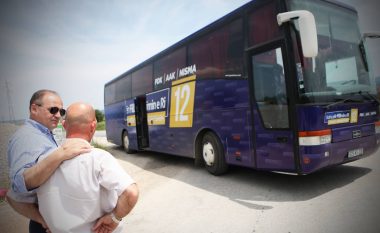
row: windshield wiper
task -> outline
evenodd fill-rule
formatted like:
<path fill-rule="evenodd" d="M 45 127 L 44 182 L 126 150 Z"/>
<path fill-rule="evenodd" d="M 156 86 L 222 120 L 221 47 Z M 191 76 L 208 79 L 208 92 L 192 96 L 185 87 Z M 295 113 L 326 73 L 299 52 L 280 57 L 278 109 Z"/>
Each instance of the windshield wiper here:
<path fill-rule="evenodd" d="M 328 109 L 333 106 L 343 103 L 352 102 L 363 102 L 361 101 L 355 100 L 350 97 L 348 98 L 342 99 L 335 102 L 327 105 L 325 106 L 324 107 Z"/>
<path fill-rule="evenodd" d="M 378 104 L 380 104 L 380 103 L 377 99 L 377 98 L 372 95 L 367 91 L 363 92 L 364 91 L 357 91 L 359 92 L 349 93 L 352 95 L 358 94 L 366 99 L 369 99 L 374 101 Z M 343 103 L 352 102 L 362 102 L 364 101 L 355 100 L 350 97 L 344 99 L 342 99 L 335 102 L 327 105 L 325 106 L 324 107 L 328 109 L 333 106 Z M 364 95 L 365 94 L 367 95 Z"/>
<path fill-rule="evenodd" d="M 364 97 L 368 97 L 372 100 L 376 102 L 378 104 L 380 104 L 379 100 L 367 91 L 360 91 L 357 93 Z M 367 95 L 363 95 L 363 93 L 365 94 Z"/>

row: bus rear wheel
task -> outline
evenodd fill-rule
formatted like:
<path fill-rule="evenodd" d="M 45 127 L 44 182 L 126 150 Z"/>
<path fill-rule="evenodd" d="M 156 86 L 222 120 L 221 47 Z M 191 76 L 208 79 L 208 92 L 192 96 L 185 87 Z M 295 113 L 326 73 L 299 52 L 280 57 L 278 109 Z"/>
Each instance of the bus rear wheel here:
<path fill-rule="evenodd" d="M 123 134 L 123 139 L 122 137 L 123 141 L 122 139 L 123 143 L 123 146 L 126 153 L 131 154 L 136 152 L 136 151 L 129 148 L 130 143 L 129 142 L 128 132 L 127 134 L 126 130 Z"/>
<path fill-rule="evenodd" d="M 226 164 L 224 152 L 223 147 L 220 141 L 217 136 L 213 133 L 212 132 L 208 132 L 203 136 L 202 143 L 202 155 L 205 165 L 205 166 L 208 171 L 209 172 L 214 175 L 220 175 L 224 173 L 228 170 L 228 165 Z"/>

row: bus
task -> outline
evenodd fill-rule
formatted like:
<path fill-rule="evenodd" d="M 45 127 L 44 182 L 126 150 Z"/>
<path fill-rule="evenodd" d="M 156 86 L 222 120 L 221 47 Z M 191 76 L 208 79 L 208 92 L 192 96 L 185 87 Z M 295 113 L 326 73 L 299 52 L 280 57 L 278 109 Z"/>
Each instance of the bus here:
<path fill-rule="evenodd" d="M 193 158 L 196 165 L 203 166 L 212 174 L 220 175 L 226 172 L 229 166 L 240 166 L 260 170 L 306 175 L 324 168 L 342 164 L 360 159 L 375 153 L 379 147 L 380 139 L 379 103 L 376 97 L 376 82 L 367 56 L 365 38 L 359 31 L 357 11 L 348 5 L 329 0 L 253 0 L 171 46 L 105 84 L 104 95 L 107 140 L 123 147 L 128 154 L 138 151 L 151 151 Z"/>

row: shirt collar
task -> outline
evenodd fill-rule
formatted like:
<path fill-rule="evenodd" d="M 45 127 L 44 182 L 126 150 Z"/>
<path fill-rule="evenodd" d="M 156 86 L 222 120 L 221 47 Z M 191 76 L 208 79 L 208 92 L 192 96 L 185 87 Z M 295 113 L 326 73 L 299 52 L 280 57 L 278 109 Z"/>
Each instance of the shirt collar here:
<path fill-rule="evenodd" d="M 46 127 L 40 123 L 36 121 L 31 119 L 27 119 L 25 122 L 26 125 L 29 125 L 37 129 L 43 133 L 48 134 L 52 134 L 52 132 Z"/>

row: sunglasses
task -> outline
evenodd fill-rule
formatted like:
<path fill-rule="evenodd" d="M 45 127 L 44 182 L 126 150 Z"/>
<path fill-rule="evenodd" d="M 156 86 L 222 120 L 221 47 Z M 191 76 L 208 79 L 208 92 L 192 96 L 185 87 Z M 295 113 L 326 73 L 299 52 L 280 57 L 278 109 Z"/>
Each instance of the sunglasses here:
<path fill-rule="evenodd" d="M 53 115 L 54 115 L 59 112 L 62 117 L 66 114 L 66 110 L 62 108 L 61 109 L 57 107 L 51 107 L 49 108 L 45 108 Z M 38 105 L 36 106 L 43 107 L 43 106 L 39 104 L 35 104 Z"/>

